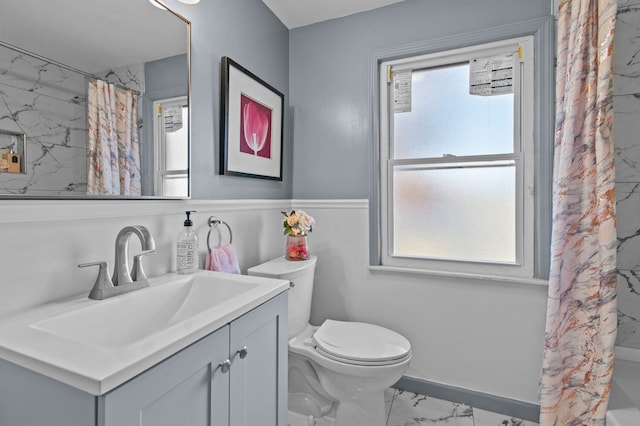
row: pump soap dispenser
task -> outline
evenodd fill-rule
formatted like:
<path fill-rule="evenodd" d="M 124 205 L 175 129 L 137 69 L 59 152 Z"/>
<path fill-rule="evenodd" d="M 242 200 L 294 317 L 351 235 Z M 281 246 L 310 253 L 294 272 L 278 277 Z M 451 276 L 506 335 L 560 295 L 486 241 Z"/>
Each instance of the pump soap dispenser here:
<path fill-rule="evenodd" d="M 199 255 L 198 238 L 196 232 L 192 229 L 193 223 L 190 218 L 190 214 L 196 211 L 185 211 L 187 218 L 184 222 L 184 230 L 178 235 L 177 242 L 177 270 L 179 274 L 189 274 L 194 272 L 198 269 L 199 263 Z"/>

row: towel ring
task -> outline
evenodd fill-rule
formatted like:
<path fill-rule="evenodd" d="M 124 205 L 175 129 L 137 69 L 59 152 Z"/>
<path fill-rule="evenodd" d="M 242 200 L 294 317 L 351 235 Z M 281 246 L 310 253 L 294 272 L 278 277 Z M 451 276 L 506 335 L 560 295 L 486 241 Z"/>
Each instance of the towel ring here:
<path fill-rule="evenodd" d="M 229 244 L 233 243 L 232 242 L 232 231 L 229 225 L 224 221 L 218 219 L 213 216 L 209 217 L 208 222 L 210 228 L 207 235 L 207 247 L 209 252 L 211 251 L 210 240 L 210 236 L 211 232 L 217 225 L 221 224 L 225 225 L 228 230 L 229 234 Z M 220 246 L 222 245 L 220 242 Z"/>

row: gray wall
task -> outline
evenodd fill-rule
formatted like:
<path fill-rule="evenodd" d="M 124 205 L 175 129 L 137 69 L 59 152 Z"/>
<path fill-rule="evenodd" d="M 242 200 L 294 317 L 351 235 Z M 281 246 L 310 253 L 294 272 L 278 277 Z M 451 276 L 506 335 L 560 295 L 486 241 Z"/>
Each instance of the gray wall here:
<path fill-rule="evenodd" d="M 174 0 L 170 6 L 192 21 L 191 102 L 192 106 L 192 199 L 293 198 L 327 199 L 370 198 L 371 149 L 368 57 L 376 50 L 422 42 L 431 39 L 550 15 L 550 0 L 487 0 L 480 2 L 461 0 L 438 2 L 410 0 L 369 12 L 295 29 L 289 31 L 260 0 L 238 0 L 206 1 L 194 6 L 181 5 Z M 220 135 L 220 60 L 221 56 L 229 56 L 285 94 L 283 182 L 219 175 Z"/>
<path fill-rule="evenodd" d="M 183 5 L 174 0 L 168 0 L 167 4 L 192 22 L 191 91 L 192 119 L 191 145 L 192 149 L 192 199 L 242 199 L 246 198 L 287 199 L 291 197 L 291 177 L 292 139 L 287 125 L 290 121 L 288 111 L 289 89 L 289 50 L 288 45 L 289 33 L 287 29 L 260 0 L 205 0 L 194 6 Z M 220 58 L 228 56 L 267 82 L 285 95 L 283 163 L 283 182 L 219 175 L 220 131 Z"/>
<path fill-rule="evenodd" d="M 372 138 L 370 130 L 369 55 L 380 49 L 407 46 L 433 39 L 551 15 L 550 0 L 454 0 L 446 1 L 408 0 L 387 7 L 360 14 L 292 30 L 290 34 L 290 101 L 294 144 L 293 169 L 294 178 L 292 192 L 293 198 L 337 199 L 370 197 L 370 183 Z"/>

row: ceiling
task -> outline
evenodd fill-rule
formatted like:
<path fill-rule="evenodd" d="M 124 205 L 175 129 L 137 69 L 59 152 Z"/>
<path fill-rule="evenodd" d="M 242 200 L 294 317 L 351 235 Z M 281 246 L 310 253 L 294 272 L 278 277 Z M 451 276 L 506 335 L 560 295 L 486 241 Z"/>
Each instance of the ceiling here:
<path fill-rule="evenodd" d="M 282 22 L 286 26 L 290 29 L 345 16 L 382 7 L 405 0 L 262 0 Z"/>
<path fill-rule="evenodd" d="M 184 53 L 187 48 L 187 25 L 170 12 L 155 7 L 146 0 L 16 0 L 3 2 L 0 17 L 0 40 L 29 51 L 87 72 L 96 72 Z"/>
<path fill-rule="evenodd" d="M 172 14 L 154 7 L 146 0 L 14 0 L 3 4 L 0 16 L 0 40 L 21 48 L 90 73 L 179 54 L 186 52 L 186 25 Z M 386 6 L 404 0 L 262 0 L 282 22 L 289 29 L 295 28 Z M 177 0 L 164 0 L 168 5 Z"/>

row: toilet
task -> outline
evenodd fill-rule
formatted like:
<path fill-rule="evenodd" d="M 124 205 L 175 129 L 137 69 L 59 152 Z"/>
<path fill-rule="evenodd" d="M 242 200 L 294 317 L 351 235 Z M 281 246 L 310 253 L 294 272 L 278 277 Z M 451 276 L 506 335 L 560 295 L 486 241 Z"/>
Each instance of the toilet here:
<path fill-rule="evenodd" d="M 410 342 L 400 334 L 386 328 L 368 323 L 327 320 L 319 327 L 309 324 L 315 269 L 317 257 L 313 256 L 307 261 L 289 261 L 282 257 L 248 269 L 248 275 L 289 280 L 291 284 L 288 309 L 289 341 L 288 345 L 289 425 L 384 426 L 386 422 L 384 390 L 398 381 L 409 365 L 412 356 Z"/>

